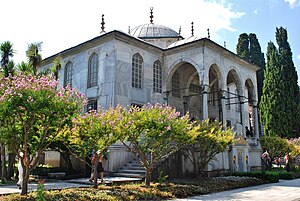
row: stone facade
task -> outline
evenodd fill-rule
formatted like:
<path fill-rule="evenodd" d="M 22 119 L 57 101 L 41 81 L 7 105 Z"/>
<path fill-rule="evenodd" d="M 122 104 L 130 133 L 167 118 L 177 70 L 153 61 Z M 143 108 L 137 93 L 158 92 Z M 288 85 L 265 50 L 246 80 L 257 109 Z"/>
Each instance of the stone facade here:
<path fill-rule="evenodd" d="M 118 31 L 111 31 L 45 59 L 40 70 L 45 70 L 51 67 L 55 58 L 59 55 L 62 59 L 62 69 L 59 73 L 59 81 L 61 85 L 69 83 L 87 96 L 90 101 L 89 107 L 96 108 L 100 106 L 106 108 L 120 104 L 128 107 L 133 104 L 140 105 L 148 103 L 163 103 L 173 106 L 183 114 L 189 112 L 191 118 L 200 119 L 217 119 L 225 125 L 233 127 L 237 134 L 237 143 L 225 152 L 217 155 L 216 160 L 208 167 L 208 171 L 218 170 L 249 171 L 252 167 L 259 167 L 261 149 L 258 141 L 259 133 L 258 133 L 256 72 L 258 67 L 245 61 L 230 51 L 207 38 L 191 38 L 185 42 L 180 35 L 168 38 L 168 35 L 152 36 L 143 37 L 135 36 Z M 130 154 L 120 143 L 110 147 L 110 156 L 105 167 L 107 171 L 115 171 L 131 158 Z M 245 125 L 250 128 L 253 136 L 245 136 Z M 91 79 L 97 83 L 90 87 Z M 65 67 L 72 66 L 71 71 Z"/>

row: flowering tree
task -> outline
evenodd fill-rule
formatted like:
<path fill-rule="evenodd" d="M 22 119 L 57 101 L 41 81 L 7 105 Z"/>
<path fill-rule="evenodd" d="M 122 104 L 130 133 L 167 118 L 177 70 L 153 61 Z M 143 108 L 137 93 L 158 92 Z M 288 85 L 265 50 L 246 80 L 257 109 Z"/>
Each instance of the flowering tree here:
<path fill-rule="evenodd" d="M 194 167 L 194 172 L 197 178 L 202 175 L 204 170 L 212 159 L 219 153 L 223 152 L 227 146 L 229 146 L 233 141 L 234 134 L 231 129 L 224 129 L 220 123 L 216 121 L 210 123 L 209 120 L 204 120 L 206 121 L 198 122 L 197 130 L 191 138 L 188 144 L 184 150 L 185 155 L 187 156 L 192 163 Z"/>
<path fill-rule="evenodd" d="M 142 108 L 132 107 L 119 125 L 120 127 L 119 131 L 122 132 L 123 136 L 122 142 L 132 153 L 135 157 L 139 158 L 146 171 L 145 183 L 146 187 L 150 186 L 151 173 L 158 164 L 166 158 L 180 149 L 188 141 L 190 133 L 194 132 L 194 130 L 190 123 L 187 115 L 180 117 L 180 113 L 173 108 L 166 106 L 157 104 L 155 105 L 146 105 Z M 129 144 L 125 143 L 129 140 Z"/>
<path fill-rule="evenodd" d="M 115 108 L 109 108 L 108 110 L 100 109 L 99 113 L 96 111 L 91 111 L 81 116 L 79 116 L 73 119 L 73 128 L 64 134 L 67 140 L 65 140 L 65 145 L 68 146 L 72 153 L 79 157 L 89 157 L 93 149 L 94 151 L 93 161 L 99 161 L 101 155 L 108 147 L 116 142 L 120 138 L 118 134 L 121 132 L 116 132 L 116 125 L 120 122 L 125 111 L 123 107 L 119 106 Z M 94 163 L 93 169 L 94 173 L 94 187 L 97 188 L 97 167 L 98 163 Z"/>
<path fill-rule="evenodd" d="M 51 78 L 43 76 L 39 78 L 32 76 L 19 75 L 21 76 L 4 78 L 0 79 L 0 138 L 9 148 L 18 155 L 22 165 L 24 174 L 21 194 L 27 194 L 29 174 L 36 166 L 42 153 L 56 138 L 59 133 L 66 125 L 71 124 L 72 119 L 77 115 L 86 103 L 86 98 L 75 89 L 65 88 L 58 88 L 58 82 Z"/>

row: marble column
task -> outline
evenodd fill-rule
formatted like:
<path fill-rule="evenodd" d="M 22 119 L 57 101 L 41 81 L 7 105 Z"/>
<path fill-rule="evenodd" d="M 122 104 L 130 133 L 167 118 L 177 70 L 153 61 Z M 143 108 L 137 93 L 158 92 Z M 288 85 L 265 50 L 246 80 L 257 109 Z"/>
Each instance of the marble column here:
<path fill-rule="evenodd" d="M 240 104 L 240 123 L 242 126 L 242 134 L 244 137 L 245 138 L 246 138 L 246 134 L 245 127 L 246 126 L 244 120 L 245 115 L 244 102 L 244 97 L 240 96 L 239 98 Z"/>
<path fill-rule="evenodd" d="M 259 128 L 258 113 L 257 105 L 256 101 L 253 105 L 253 110 L 254 126 L 254 136 L 256 140 L 259 139 Z"/>
<path fill-rule="evenodd" d="M 209 119 L 208 118 L 208 97 L 207 86 L 203 86 L 202 97 L 202 116 L 203 120 Z"/>
<path fill-rule="evenodd" d="M 225 128 L 226 126 L 226 111 L 227 113 L 226 108 L 226 97 L 225 93 L 227 92 L 223 91 L 222 90 L 221 102 L 222 116 L 222 123 Z"/>

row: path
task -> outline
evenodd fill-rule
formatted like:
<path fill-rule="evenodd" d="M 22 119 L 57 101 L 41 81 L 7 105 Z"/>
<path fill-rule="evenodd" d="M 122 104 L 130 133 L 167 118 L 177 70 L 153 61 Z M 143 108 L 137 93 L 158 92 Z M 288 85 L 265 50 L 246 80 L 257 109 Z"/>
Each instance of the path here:
<path fill-rule="evenodd" d="M 176 199 L 171 201 L 200 201 L 204 200 L 217 201 L 225 200 L 236 201 L 300 201 L 300 179 L 295 179 L 293 180 L 282 180 L 278 183 L 265 184 L 263 185 L 249 187 L 232 190 L 216 193 L 210 194 L 208 195 L 196 196 L 184 199 Z"/>

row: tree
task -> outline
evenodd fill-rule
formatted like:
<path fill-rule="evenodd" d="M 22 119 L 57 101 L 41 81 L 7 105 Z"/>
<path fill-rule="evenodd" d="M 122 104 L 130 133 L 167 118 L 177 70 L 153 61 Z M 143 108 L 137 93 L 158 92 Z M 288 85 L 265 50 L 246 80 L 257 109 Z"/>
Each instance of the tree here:
<path fill-rule="evenodd" d="M 198 130 L 195 135 L 191 137 L 190 143 L 188 144 L 184 150 L 185 154 L 194 166 L 194 172 L 197 178 L 203 175 L 203 172 L 211 160 L 213 160 L 215 156 L 219 153 L 223 152 L 233 141 L 234 134 L 231 129 L 224 129 L 220 123 L 216 121 L 210 123 L 209 120 L 198 122 Z"/>
<path fill-rule="evenodd" d="M 9 73 L 11 73 L 9 67 L 8 65 L 10 60 L 10 57 L 13 57 L 15 52 L 13 49 L 13 45 L 10 41 L 6 41 L 2 43 L 1 43 L 0 47 L 1 57 L 1 66 L 3 67 L 4 71 L 4 76 L 7 77 L 8 77 Z"/>
<path fill-rule="evenodd" d="M 258 40 L 256 36 L 256 34 L 252 33 L 249 34 L 249 36 L 245 33 L 241 34 L 240 34 L 236 48 L 237 55 L 238 55 L 245 60 L 256 65 L 261 68 L 256 72 L 257 77 L 258 97 L 258 101 L 260 102 L 261 97 L 262 93 L 263 81 L 264 77 L 263 73 L 265 68 L 265 60 L 264 55 L 261 51 L 261 47 Z"/>
<path fill-rule="evenodd" d="M 72 153 L 78 157 L 85 158 L 90 156 L 94 149 L 94 153 L 93 160 L 99 161 L 102 153 L 111 145 L 118 141 L 120 137 L 118 134 L 122 132 L 116 132 L 116 125 L 120 122 L 125 111 L 123 107 L 119 106 L 115 108 L 115 109 L 111 107 L 107 110 L 101 109 L 99 113 L 96 111 L 91 111 L 74 119 L 73 120 L 73 128 L 70 129 L 65 133 L 64 138 L 67 140 L 64 140 L 65 144 L 69 149 Z M 97 167 L 98 163 L 94 163 L 93 169 L 94 181 L 94 187 L 97 188 Z"/>
<path fill-rule="evenodd" d="M 249 39 L 248 34 L 244 33 L 242 34 L 240 34 L 236 48 L 237 55 L 238 55 L 245 60 L 248 61 L 250 60 L 250 56 L 249 43 Z"/>
<path fill-rule="evenodd" d="M 26 55 L 28 60 L 28 64 L 32 67 L 33 74 L 36 75 L 37 75 L 37 68 L 40 64 L 42 60 L 42 57 L 40 53 L 41 49 L 42 42 L 37 42 L 39 43 L 33 43 L 29 44 L 27 49 L 26 51 Z"/>
<path fill-rule="evenodd" d="M 58 82 L 48 77 L 43 76 L 39 78 L 32 76 L 19 75 L 19 76 L 0 79 L 0 140 L 6 143 L 9 149 L 14 151 L 21 161 L 24 172 L 21 195 L 27 194 L 29 174 L 36 166 L 42 153 L 52 142 L 56 140 L 58 134 L 66 125 L 70 125 L 73 119 L 81 110 L 86 102 L 86 98 L 75 89 L 65 88 L 58 88 Z"/>
<path fill-rule="evenodd" d="M 173 108 L 159 104 L 153 105 L 148 104 L 140 108 L 132 106 L 127 114 L 119 125 L 120 126 L 119 130 L 124 137 L 122 140 L 123 144 L 130 150 L 132 154 L 140 160 L 146 171 L 145 182 L 146 187 L 150 187 L 151 173 L 162 161 L 182 148 L 189 139 L 189 135 L 196 130 L 190 125 L 188 115 L 180 117 L 180 113 Z"/>
<path fill-rule="evenodd" d="M 292 59 L 292 55 L 290 47 L 287 41 L 287 34 L 286 29 L 281 28 L 277 29 L 276 37 L 279 47 L 278 51 L 271 41 L 268 46 L 267 58 L 267 62 L 265 74 L 265 80 L 263 88 L 263 94 L 260 106 L 261 110 L 261 120 L 264 124 L 265 134 L 270 135 L 284 137 L 296 137 L 297 133 L 299 133 L 299 118 L 300 120 L 299 110 L 299 88 L 297 81 L 297 74 Z"/>
<path fill-rule="evenodd" d="M 282 133 L 282 136 L 287 137 L 298 137 L 294 135 L 299 132 L 300 124 L 300 116 L 298 108 L 300 102 L 300 98 L 298 80 L 296 69 L 293 62 L 292 53 L 288 40 L 287 31 L 288 30 L 281 27 L 276 29 L 276 39 L 278 46 L 279 60 L 279 64 L 281 68 L 282 92 L 283 108 L 285 114 L 281 119 L 286 121 L 281 124 L 285 126 L 285 133 Z"/>
<path fill-rule="evenodd" d="M 261 51 L 261 47 L 255 34 L 254 33 L 250 33 L 249 36 L 250 49 L 249 54 L 250 54 L 250 58 L 249 62 L 250 62 L 256 65 L 261 68 L 256 72 L 257 78 L 257 86 L 258 98 L 258 102 L 260 102 L 262 94 L 262 90 L 264 77 L 265 64 L 265 60 L 264 55 Z"/>
<path fill-rule="evenodd" d="M 53 73 L 56 80 L 58 80 L 58 76 L 59 70 L 60 70 L 62 69 L 61 60 L 62 59 L 61 56 L 57 56 L 54 61 L 53 63 L 53 67 L 51 69 L 52 73 Z"/>
<path fill-rule="evenodd" d="M 2 43 L 1 43 L 0 47 L 1 59 L 1 65 L 3 69 L 4 75 L 4 77 L 8 77 L 10 75 L 8 74 L 13 74 L 13 71 L 14 65 L 13 61 L 10 61 L 10 58 L 14 56 L 15 51 L 13 49 L 13 45 L 10 41 L 6 41 Z M 6 176 L 7 178 L 6 164 L 5 155 L 5 147 L 3 143 L 1 142 L 1 178 L 3 181 Z M 13 162 L 11 161 L 10 161 L 11 163 Z"/>
<path fill-rule="evenodd" d="M 24 75 L 29 75 L 33 74 L 32 68 L 29 66 L 29 64 L 23 61 L 22 62 L 16 65 L 16 71 L 19 73 L 26 74 Z"/>
<path fill-rule="evenodd" d="M 262 149 L 268 151 L 268 152 L 272 162 L 273 159 L 277 157 L 281 157 L 285 156 L 286 153 L 291 153 L 293 150 L 293 145 L 290 143 L 289 143 L 287 139 L 281 138 L 277 136 L 264 136 L 260 138 Z M 269 169 L 271 169 L 271 164 L 272 166 L 271 162 L 269 165 Z"/>

